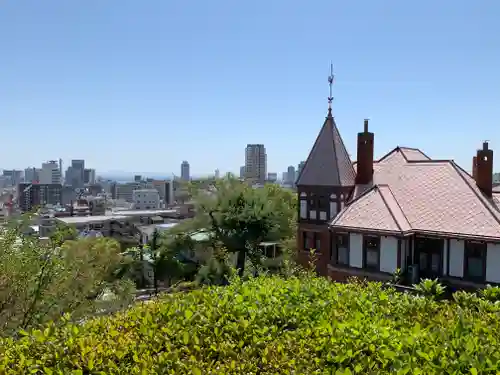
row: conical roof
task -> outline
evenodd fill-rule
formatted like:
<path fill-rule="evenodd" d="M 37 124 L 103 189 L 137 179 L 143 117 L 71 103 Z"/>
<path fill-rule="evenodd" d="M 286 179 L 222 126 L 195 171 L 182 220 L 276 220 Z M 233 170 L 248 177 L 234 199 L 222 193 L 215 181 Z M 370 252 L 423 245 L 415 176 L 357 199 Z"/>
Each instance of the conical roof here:
<path fill-rule="evenodd" d="M 332 187 L 343 186 L 354 186 L 356 173 L 351 160 L 336 125 L 330 109 L 322 127 L 317 137 L 313 147 L 297 180 L 297 186 L 328 186 Z"/>

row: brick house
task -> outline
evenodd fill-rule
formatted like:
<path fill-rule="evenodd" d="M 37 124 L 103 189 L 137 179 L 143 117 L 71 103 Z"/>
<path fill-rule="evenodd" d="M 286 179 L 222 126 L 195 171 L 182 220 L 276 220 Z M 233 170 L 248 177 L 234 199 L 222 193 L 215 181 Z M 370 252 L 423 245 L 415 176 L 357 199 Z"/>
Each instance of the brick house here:
<path fill-rule="evenodd" d="M 336 280 L 344 280 L 349 276 L 358 276 L 378 280 L 388 279 L 397 268 L 412 274 L 415 281 L 421 278 L 440 278 L 458 286 L 476 286 L 487 283 L 500 283 L 500 193 L 493 192 L 493 152 L 485 141 L 472 160 L 472 176 L 452 160 L 434 160 L 418 149 L 398 146 L 379 159 L 374 161 L 374 134 L 368 130 L 368 120 L 364 120 L 364 129 L 357 136 L 357 161 L 353 162 L 350 158 L 329 107 L 327 116 L 297 181 L 297 190 L 299 202 L 298 235 L 299 260 L 305 264 L 308 260 L 310 247 L 317 250 L 317 272 Z"/>

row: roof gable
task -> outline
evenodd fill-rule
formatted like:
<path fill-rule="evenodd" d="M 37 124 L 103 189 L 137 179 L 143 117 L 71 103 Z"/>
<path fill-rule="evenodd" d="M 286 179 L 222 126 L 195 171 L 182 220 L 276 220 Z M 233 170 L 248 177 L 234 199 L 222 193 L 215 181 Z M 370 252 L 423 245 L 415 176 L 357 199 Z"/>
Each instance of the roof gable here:
<path fill-rule="evenodd" d="M 297 186 L 354 186 L 355 182 L 355 170 L 330 110 L 329 109 L 328 115 L 320 131 L 298 178 L 297 182 Z"/>
<path fill-rule="evenodd" d="M 388 185 L 375 185 L 359 196 L 348 206 L 332 221 L 331 226 L 339 228 L 352 228 L 381 231 L 391 233 L 402 233 L 411 230 L 411 226 L 397 202 Z"/>

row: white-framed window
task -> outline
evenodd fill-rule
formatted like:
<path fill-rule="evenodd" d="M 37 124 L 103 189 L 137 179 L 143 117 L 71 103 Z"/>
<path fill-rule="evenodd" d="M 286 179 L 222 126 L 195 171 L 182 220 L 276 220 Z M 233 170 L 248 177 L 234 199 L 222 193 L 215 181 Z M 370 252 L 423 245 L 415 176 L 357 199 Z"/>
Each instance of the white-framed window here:
<path fill-rule="evenodd" d="M 305 200 L 300 200 L 300 218 L 302 219 L 306 219 L 307 217 L 307 201 Z"/>
<path fill-rule="evenodd" d="M 331 201 L 330 204 L 330 216 L 332 219 L 335 218 L 338 212 L 337 211 L 337 202 L 335 201 Z"/>

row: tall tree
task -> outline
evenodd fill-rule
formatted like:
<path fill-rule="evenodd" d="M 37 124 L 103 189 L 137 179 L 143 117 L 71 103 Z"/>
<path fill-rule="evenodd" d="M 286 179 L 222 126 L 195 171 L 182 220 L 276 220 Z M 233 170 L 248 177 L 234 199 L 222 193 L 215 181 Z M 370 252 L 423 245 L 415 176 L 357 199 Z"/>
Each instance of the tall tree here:
<path fill-rule="evenodd" d="M 200 226 L 204 226 L 214 235 L 214 240 L 220 243 L 228 252 L 236 254 L 236 266 L 240 275 L 244 275 L 245 263 L 248 257 L 256 262 L 260 243 L 264 241 L 280 241 L 294 235 L 291 223 L 296 214 L 296 200 L 292 192 L 287 191 L 276 185 L 266 185 L 262 188 L 254 188 L 230 176 L 223 179 L 215 181 L 210 191 L 200 191 L 196 194 L 197 210 L 197 218 L 193 222 Z"/>

